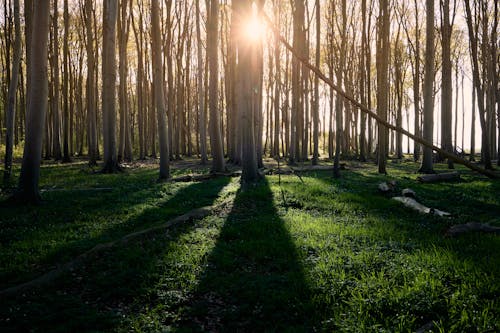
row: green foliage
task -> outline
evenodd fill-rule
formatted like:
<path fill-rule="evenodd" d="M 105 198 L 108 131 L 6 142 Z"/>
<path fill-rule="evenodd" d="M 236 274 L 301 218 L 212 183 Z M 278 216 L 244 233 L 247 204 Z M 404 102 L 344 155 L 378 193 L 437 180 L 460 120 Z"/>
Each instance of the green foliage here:
<path fill-rule="evenodd" d="M 106 250 L 50 285 L 2 300 L 0 307 L 0 331 L 66 332 L 71 331 L 155 332 L 168 331 L 274 331 L 307 332 L 315 330 L 355 332 L 409 332 L 433 321 L 436 332 L 476 332 L 500 330 L 500 239 L 495 235 L 471 234 L 451 239 L 442 234 L 450 225 L 474 221 L 498 224 L 500 182 L 488 180 L 464 170 L 461 182 L 437 184 L 418 184 L 410 171 L 417 169 L 414 163 L 388 165 L 389 177 L 397 180 L 399 189 L 411 187 L 424 204 L 451 212 L 455 216 L 450 219 L 419 215 L 377 192 L 378 183 L 390 178 L 375 173 L 375 168 L 367 165 L 344 172 L 342 179 L 333 179 L 329 172 L 312 172 L 302 176 L 304 183 L 296 176 L 281 176 L 281 187 L 276 176 L 270 176 L 256 186 L 240 191 L 237 179 L 220 178 L 201 183 L 155 183 L 157 170 L 142 168 L 115 175 L 90 175 L 82 164 L 43 167 L 42 182 L 44 204 L 40 207 L 2 207 L 0 224 L 0 289 L 29 280 L 72 258 L 97 244 L 116 239 L 128 233 L 165 222 L 194 208 L 233 198 L 233 206 L 225 215 L 215 214 L 204 219 Z M 111 188 L 111 191 L 92 191 L 91 188 Z"/>

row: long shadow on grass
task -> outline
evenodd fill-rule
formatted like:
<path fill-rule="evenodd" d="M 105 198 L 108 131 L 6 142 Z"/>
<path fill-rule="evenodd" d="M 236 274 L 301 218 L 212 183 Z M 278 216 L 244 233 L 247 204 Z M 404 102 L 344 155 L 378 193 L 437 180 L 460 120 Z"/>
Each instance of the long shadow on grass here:
<path fill-rule="evenodd" d="M 61 276 L 56 280 L 40 289 L 36 289 L 2 300 L 0 307 L 0 332 L 32 331 L 37 332 L 88 332 L 113 330 L 120 324 L 121 316 L 134 312 L 139 312 L 152 296 L 151 286 L 156 285 L 165 273 L 158 260 L 168 252 L 170 244 L 173 244 L 185 233 L 193 228 L 192 224 L 186 224 L 165 231 L 107 249 L 84 263 L 77 269 Z M 212 204 L 218 196 L 219 192 L 228 184 L 230 178 L 221 178 L 204 183 L 195 183 L 179 190 L 173 198 L 165 201 L 160 201 L 154 207 L 146 209 L 126 223 L 132 225 L 134 229 L 142 229 L 146 225 L 152 225 L 164 222 L 194 208 Z M 123 231 L 122 225 L 106 229 L 106 235 L 101 235 L 93 240 L 86 240 L 90 244 L 106 238 L 119 238 Z"/>
<path fill-rule="evenodd" d="M 74 192 L 70 191 L 50 193 L 49 201 L 42 207 L 30 207 L 24 210 L 15 206 L 7 212 L 6 220 L 3 224 L 4 229 L 0 231 L 0 241 L 4 247 L 6 255 L 0 259 L 0 286 L 13 285 L 50 269 L 51 265 L 63 263 L 97 244 L 114 240 L 128 233 L 147 228 L 176 216 L 181 215 L 192 209 L 211 204 L 223 187 L 228 183 L 229 179 L 217 179 L 212 181 L 192 184 L 155 184 L 148 174 L 139 177 L 132 175 L 132 179 L 116 183 L 112 192 Z M 106 177 L 102 182 L 109 181 Z"/>
<path fill-rule="evenodd" d="M 243 192 L 238 190 L 233 207 L 221 230 L 215 246 L 208 258 L 208 265 L 201 277 L 199 284 L 183 312 L 182 320 L 177 328 L 181 331 L 311 331 L 313 315 L 309 289 L 298 252 L 283 220 L 279 217 L 273 201 L 273 196 L 268 183 L 265 179 L 259 185 Z"/>

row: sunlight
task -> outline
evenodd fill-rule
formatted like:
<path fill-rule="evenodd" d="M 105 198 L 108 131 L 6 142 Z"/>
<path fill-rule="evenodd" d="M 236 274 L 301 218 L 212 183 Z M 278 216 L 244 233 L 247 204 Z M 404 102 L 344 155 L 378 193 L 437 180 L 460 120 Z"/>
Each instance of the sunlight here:
<path fill-rule="evenodd" d="M 253 2 L 252 9 L 252 15 L 249 19 L 244 26 L 244 34 L 248 40 L 254 43 L 262 40 L 265 34 L 265 25 L 262 19 L 259 17 L 258 12 L 257 5 Z"/>

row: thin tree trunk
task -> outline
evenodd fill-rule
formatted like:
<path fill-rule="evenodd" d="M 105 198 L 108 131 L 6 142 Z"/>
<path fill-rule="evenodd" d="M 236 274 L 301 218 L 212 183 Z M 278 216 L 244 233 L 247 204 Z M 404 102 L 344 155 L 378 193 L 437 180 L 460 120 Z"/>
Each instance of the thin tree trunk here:
<path fill-rule="evenodd" d="M 10 179 L 12 170 L 14 133 L 14 127 L 16 119 L 16 93 L 18 85 L 22 51 L 21 38 L 20 9 L 19 0 L 14 0 L 14 25 L 15 33 L 14 50 L 12 66 L 12 73 L 11 80 L 9 83 L 7 102 L 6 119 L 6 132 L 5 143 L 6 147 L 5 158 L 5 162 L 4 181 L 8 182 Z"/>
<path fill-rule="evenodd" d="M 433 91 L 434 83 L 433 85 L 434 77 L 434 57 L 435 53 L 434 48 L 434 0 L 426 0 L 426 40 L 425 63 L 424 88 L 424 118 L 423 139 L 429 142 L 432 142 L 433 136 L 433 114 L 434 104 Z M 424 147 L 423 160 L 419 172 L 424 173 L 434 173 L 433 164 L 433 154 L 432 149 L 428 147 Z"/>
<path fill-rule="evenodd" d="M 317 166 L 319 157 L 319 78 L 315 75 L 314 82 L 314 95 L 313 118 L 313 151 L 312 164 Z M 321 30 L 320 1 L 316 0 L 315 4 L 316 8 L 316 51 L 315 58 L 316 66 L 320 69 L 321 34 Z"/>
<path fill-rule="evenodd" d="M 69 36 L 69 15 L 68 0 L 64 0 L 64 11 L 63 15 L 64 23 L 63 55 L 63 160 L 62 158 L 63 163 L 67 163 L 71 161 L 70 157 L 69 144 L 69 129 L 70 125 L 69 108 L 69 86 L 70 82 L 69 53 L 69 46 L 68 42 Z M 56 49 L 55 52 L 59 52 Z"/>

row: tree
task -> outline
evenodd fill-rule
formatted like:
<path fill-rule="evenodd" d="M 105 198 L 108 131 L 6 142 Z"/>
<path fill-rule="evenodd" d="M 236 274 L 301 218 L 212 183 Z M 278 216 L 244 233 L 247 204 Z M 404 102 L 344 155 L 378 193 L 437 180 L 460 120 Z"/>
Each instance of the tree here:
<path fill-rule="evenodd" d="M 52 85 L 53 91 L 51 103 L 52 121 L 53 132 L 52 139 L 52 149 L 54 157 L 56 161 L 62 159 L 62 155 L 60 139 L 60 122 L 59 99 L 60 94 L 59 65 L 59 41 L 58 18 L 58 0 L 54 0 L 53 7 L 52 30 L 53 28 L 52 39 Z"/>
<path fill-rule="evenodd" d="M 424 104 L 423 115 L 424 119 L 423 126 L 423 139 L 429 142 L 432 142 L 433 136 L 433 127 L 434 91 L 434 58 L 435 54 L 434 45 L 434 0 L 426 0 L 426 38 L 425 61 L 424 86 Z M 432 149 L 428 147 L 424 147 L 423 154 L 423 158 L 419 172 L 424 173 L 434 173 L 433 164 L 433 154 Z"/>
<path fill-rule="evenodd" d="M 201 163 L 206 164 L 208 160 L 207 155 L 206 128 L 206 121 L 205 98 L 205 92 L 203 79 L 204 75 L 204 71 L 203 58 L 201 33 L 200 14 L 200 7 L 199 0 L 196 0 L 196 25 L 197 47 L 197 55 L 198 75 L 197 79 L 198 91 L 198 115 L 199 123 L 200 143 L 200 147 Z"/>
<path fill-rule="evenodd" d="M 20 9 L 19 0 L 14 0 L 14 20 L 15 32 L 14 51 L 12 65 L 12 73 L 11 80 L 9 83 L 6 114 L 6 132 L 5 143 L 6 147 L 5 156 L 5 163 L 4 180 L 9 181 L 11 176 L 13 156 L 14 132 L 14 128 L 16 117 L 16 94 L 19 78 L 20 63 L 21 63 L 22 48 L 20 16 Z"/>
<path fill-rule="evenodd" d="M 89 159 L 89 165 L 93 166 L 97 165 L 97 132 L 95 98 L 95 80 L 94 80 L 96 64 L 95 65 L 94 39 L 94 35 L 92 27 L 93 17 L 93 0 L 85 0 L 85 15 L 86 37 L 87 63 L 87 73 L 86 96 L 87 117 L 88 127 L 88 141 L 89 147 L 88 151 Z"/>
<path fill-rule="evenodd" d="M 210 117 L 209 121 L 210 129 L 210 138 L 212 157 L 213 161 L 212 166 L 212 172 L 225 172 L 225 166 L 223 146 L 222 140 L 218 102 L 218 77 L 219 73 L 218 58 L 218 44 L 219 0 L 211 0 L 210 2 L 207 31 L 207 49 L 208 63 L 210 75 L 209 80 L 209 107 Z"/>
<path fill-rule="evenodd" d="M 313 153 L 312 164 L 317 166 L 319 155 L 319 103 L 319 77 L 315 75 L 314 82 L 314 94 L 313 117 Z M 316 8 L 316 53 L 315 55 L 316 67 L 320 68 L 320 61 L 321 39 L 321 30 L 320 1 L 316 0 L 315 4 Z"/>
<path fill-rule="evenodd" d="M 236 19 L 235 28 L 237 32 L 236 40 L 238 59 L 236 78 L 236 82 L 238 82 L 238 90 L 237 94 L 239 101 L 238 106 L 239 110 L 238 113 L 241 132 L 242 158 L 242 182 L 247 183 L 251 183 L 256 182 L 259 178 L 255 146 L 255 128 L 253 110 L 254 96 L 252 89 L 253 76 L 255 75 L 252 65 L 255 64 L 256 51 L 254 43 L 248 42 L 243 33 L 245 26 L 245 16 L 252 12 L 252 7 L 249 1 L 233 0 L 233 11 Z"/>
<path fill-rule="evenodd" d="M 30 68 L 30 73 L 29 98 L 26 121 L 26 133 L 22 164 L 18 190 L 14 195 L 13 199 L 17 201 L 29 203 L 39 203 L 41 199 L 38 188 L 42 150 L 42 143 L 45 117 L 47 108 L 48 90 L 47 64 L 48 50 L 49 16 L 49 10 L 50 0 L 40 0 L 34 2 L 33 19 L 33 26 L 37 28 L 32 31 L 32 40 L 27 44 L 31 47 Z"/>
<path fill-rule="evenodd" d="M 63 163 L 71 162 L 69 145 L 70 136 L 69 138 L 70 126 L 70 118 L 69 114 L 70 110 L 69 103 L 70 103 L 69 98 L 70 71 L 69 64 L 69 45 L 68 41 L 69 35 L 69 17 L 68 0 L 64 0 L 64 10 L 63 14 L 64 26 L 63 53 L 63 122 Z M 55 52 L 59 52 L 56 49 Z M 58 68 L 54 69 L 58 71 Z"/>
<path fill-rule="evenodd" d="M 104 160 L 103 173 L 113 173 L 122 170 L 118 164 L 116 146 L 116 137 L 115 133 L 116 129 L 116 61 L 116 27 L 118 0 L 104 0 L 103 15 L 103 33 L 102 78 L 103 82 L 102 91 L 103 132 Z"/>
<path fill-rule="evenodd" d="M 453 22 L 450 22 L 450 0 L 440 0 L 441 16 L 441 46 L 442 50 L 441 54 L 442 68 L 441 106 L 441 144 L 443 149 L 451 153 L 453 152 L 452 135 L 452 98 L 453 94 L 452 87 L 452 73 L 451 50 L 451 39 Z M 448 166 L 451 170 L 453 167 L 453 162 L 448 159 Z"/>
<path fill-rule="evenodd" d="M 154 92 L 157 115 L 159 139 L 160 157 L 160 170 L 159 179 L 167 179 L 170 177 L 169 170 L 169 157 L 168 136 L 166 120 L 166 114 L 164 96 L 163 76 L 162 65 L 162 46 L 160 34 L 159 13 L 159 9 L 158 0 L 152 0 L 151 5 L 151 15 L 152 33 L 151 45 L 153 56 L 153 76 Z"/>
<path fill-rule="evenodd" d="M 389 105 L 389 80 L 388 73 L 389 69 L 390 45 L 389 41 L 390 27 L 390 16 L 388 0 L 381 0 L 380 5 L 379 26 L 377 46 L 377 110 L 379 115 L 383 120 L 387 120 Z M 386 172 L 387 153 L 388 143 L 388 130 L 386 127 L 379 123 L 378 130 L 378 172 L 385 174 Z"/>

